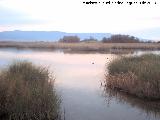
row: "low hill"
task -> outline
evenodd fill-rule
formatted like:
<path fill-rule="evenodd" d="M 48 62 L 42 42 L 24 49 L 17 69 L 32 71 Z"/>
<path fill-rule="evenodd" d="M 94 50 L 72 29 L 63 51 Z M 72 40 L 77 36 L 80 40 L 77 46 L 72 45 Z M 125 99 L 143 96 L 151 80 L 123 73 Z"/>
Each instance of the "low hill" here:
<path fill-rule="evenodd" d="M 70 33 L 55 31 L 22 31 L 16 30 L 14 31 L 8 31 L 0 32 L 0 40 L 3 41 L 57 41 L 64 36 L 77 36 L 82 40 L 92 37 L 98 40 L 100 40 L 104 37 L 108 37 L 107 38 L 111 36 L 111 34 L 109 33 Z"/>

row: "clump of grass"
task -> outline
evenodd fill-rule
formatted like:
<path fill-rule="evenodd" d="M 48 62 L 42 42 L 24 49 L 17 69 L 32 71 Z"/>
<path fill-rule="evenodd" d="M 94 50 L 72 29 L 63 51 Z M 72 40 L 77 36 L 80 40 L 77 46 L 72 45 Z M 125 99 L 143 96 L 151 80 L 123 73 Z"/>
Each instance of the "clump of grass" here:
<path fill-rule="evenodd" d="M 151 100 L 160 99 L 160 55 L 150 54 L 143 54 L 145 55 L 138 56 L 126 57 L 122 57 L 118 59 L 116 59 L 112 62 L 109 64 L 108 68 L 109 74 L 107 75 L 106 82 L 108 87 L 113 89 L 117 89 L 142 98 L 151 99 Z"/>
<path fill-rule="evenodd" d="M 8 67 L 7 69 L 2 71 L 0 75 L 0 116 L 1 120 L 3 118 L 13 120 L 59 120 L 60 118 L 60 100 L 55 91 L 53 82 L 54 82 L 53 76 L 52 78 L 49 73 L 48 69 L 41 67 L 36 66 L 29 62 L 23 61 L 21 62 L 15 62 Z"/>

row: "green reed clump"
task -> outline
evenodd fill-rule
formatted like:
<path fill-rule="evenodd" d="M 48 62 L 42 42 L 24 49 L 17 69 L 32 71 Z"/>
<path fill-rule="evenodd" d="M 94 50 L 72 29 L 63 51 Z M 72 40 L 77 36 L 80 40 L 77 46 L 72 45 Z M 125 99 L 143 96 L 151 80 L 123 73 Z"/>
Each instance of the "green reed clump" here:
<path fill-rule="evenodd" d="M 114 89 L 119 89 L 126 92 L 137 96 L 142 98 L 153 99 L 160 99 L 160 55 L 150 54 L 143 54 L 145 55 L 138 56 L 126 57 L 122 57 L 114 60 L 109 64 L 108 69 L 109 73 L 106 78 L 107 86 Z"/>
<path fill-rule="evenodd" d="M 0 118 L 2 119 L 17 120 L 59 120 L 60 118 L 60 100 L 56 93 L 55 89 L 54 88 L 54 79 L 46 68 L 36 66 L 29 62 L 28 62 L 22 61 L 24 62 L 15 62 L 8 67 L 7 69 L 2 71 L 0 75 Z"/>

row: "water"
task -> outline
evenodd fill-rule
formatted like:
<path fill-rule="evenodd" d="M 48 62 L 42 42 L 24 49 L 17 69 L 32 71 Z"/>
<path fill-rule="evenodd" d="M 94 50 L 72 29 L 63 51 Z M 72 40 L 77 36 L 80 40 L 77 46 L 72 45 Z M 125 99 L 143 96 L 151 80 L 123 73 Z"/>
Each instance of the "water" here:
<path fill-rule="evenodd" d="M 157 109 L 153 103 L 149 103 L 144 101 L 137 100 L 133 98 L 124 95 L 112 93 L 111 91 L 106 92 L 100 83 L 104 81 L 105 66 L 118 55 L 110 54 L 102 54 L 98 53 L 94 54 L 88 54 L 82 53 L 84 54 L 76 53 L 72 54 L 68 53 L 64 53 L 59 51 L 48 51 L 28 50 L 6 49 L 0 49 L 0 68 L 5 68 L 11 62 L 16 59 L 21 60 L 26 60 L 31 61 L 36 64 L 48 67 L 50 71 L 54 73 L 56 80 L 55 85 L 59 95 L 61 96 L 63 109 L 65 112 L 65 120 L 160 120 L 160 108 Z M 139 52 L 135 54 L 142 54 Z M 156 53 L 159 54 L 158 50 Z"/>

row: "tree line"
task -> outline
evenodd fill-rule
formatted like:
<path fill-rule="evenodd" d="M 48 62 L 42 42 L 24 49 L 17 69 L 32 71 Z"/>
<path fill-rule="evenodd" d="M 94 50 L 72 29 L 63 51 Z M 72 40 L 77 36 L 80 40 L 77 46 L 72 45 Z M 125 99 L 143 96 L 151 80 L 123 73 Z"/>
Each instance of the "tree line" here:
<path fill-rule="evenodd" d="M 77 36 L 65 36 L 59 40 L 59 42 L 66 43 L 72 43 L 87 42 L 95 42 L 110 43 L 151 43 L 154 41 L 143 41 L 138 38 L 133 36 L 127 35 L 115 34 L 117 35 L 111 35 L 111 37 L 107 38 L 108 37 L 103 37 L 102 40 L 98 41 L 98 40 L 92 37 L 82 40 L 79 40 L 81 39 Z M 159 43 L 160 43 L 160 41 L 156 42 Z"/>
<path fill-rule="evenodd" d="M 141 41 L 139 39 L 133 36 L 126 35 L 122 35 L 118 34 L 119 35 L 113 35 L 109 38 L 104 37 L 102 40 L 103 43 L 138 43 Z"/>

